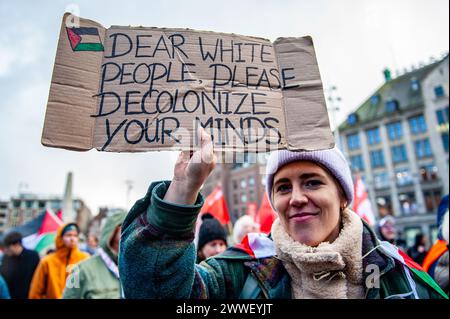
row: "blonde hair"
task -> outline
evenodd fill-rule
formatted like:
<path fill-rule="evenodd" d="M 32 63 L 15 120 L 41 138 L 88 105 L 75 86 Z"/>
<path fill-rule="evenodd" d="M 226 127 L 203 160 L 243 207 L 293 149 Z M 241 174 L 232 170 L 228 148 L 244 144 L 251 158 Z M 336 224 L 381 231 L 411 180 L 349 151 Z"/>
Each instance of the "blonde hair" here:
<path fill-rule="evenodd" d="M 245 226 L 249 225 L 253 227 L 259 227 L 259 225 L 248 215 L 243 215 L 235 222 L 233 230 L 233 242 L 236 244 L 241 242 L 244 237 L 244 236 L 248 233 L 244 232 Z"/>

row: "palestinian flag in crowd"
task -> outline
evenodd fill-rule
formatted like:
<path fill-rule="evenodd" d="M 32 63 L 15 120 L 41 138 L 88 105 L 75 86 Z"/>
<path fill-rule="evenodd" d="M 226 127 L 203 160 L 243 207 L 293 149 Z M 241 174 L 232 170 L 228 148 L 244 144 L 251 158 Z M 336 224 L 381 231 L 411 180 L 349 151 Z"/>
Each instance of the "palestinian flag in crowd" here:
<path fill-rule="evenodd" d="M 73 51 L 104 51 L 104 48 L 101 42 L 100 36 L 97 28 L 93 27 L 67 28 L 66 26 L 68 37 L 71 47 Z"/>
<path fill-rule="evenodd" d="M 17 231 L 22 234 L 23 238 L 22 243 L 25 248 L 34 250 L 43 255 L 50 247 L 54 246 L 54 244 L 56 233 L 59 228 L 63 223 L 61 217 L 61 211 L 55 214 L 49 210 L 47 210 L 38 216 L 24 225 L 12 229 L 9 231 Z"/>
<path fill-rule="evenodd" d="M 415 283 L 411 275 L 414 274 L 430 286 L 440 294 L 446 299 L 448 299 L 447 295 L 440 287 L 431 277 L 429 274 L 424 271 L 420 265 L 415 262 L 406 254 L 395 246 L 386 241 L 380 241 L 380 247 L 384 253 L 402 263 L 406 275 L 410 286 L 412 290 L 412 293 L 415 299 L 419 299 Z"/>

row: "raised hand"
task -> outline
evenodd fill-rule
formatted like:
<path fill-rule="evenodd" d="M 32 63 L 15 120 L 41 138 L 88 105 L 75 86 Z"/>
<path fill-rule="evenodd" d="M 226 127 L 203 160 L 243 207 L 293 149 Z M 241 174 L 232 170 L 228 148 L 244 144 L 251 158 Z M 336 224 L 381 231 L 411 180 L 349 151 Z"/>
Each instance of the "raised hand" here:
<path fill-rule="evenodd" d="M 206 133 L 204 129 L 200 127 L 198 134 L 200 137 L 200 148 L 194 152 L 188 151 L 183 151 L 180 153 L 174 168 L 174 176 L 164 198 L 165 201 L 177 204 L 191 205 L 195 203 L 198 194 L 201 187 L 215 166 L 216 162 L 216 156 L 214 153 L 213 146 L 210 135 Z"/>

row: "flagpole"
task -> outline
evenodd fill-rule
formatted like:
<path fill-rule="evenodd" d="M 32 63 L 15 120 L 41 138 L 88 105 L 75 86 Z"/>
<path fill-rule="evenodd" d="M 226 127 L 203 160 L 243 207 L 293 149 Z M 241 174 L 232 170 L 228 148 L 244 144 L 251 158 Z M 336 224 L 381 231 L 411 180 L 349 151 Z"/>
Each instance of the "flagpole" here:
<path fill-rule="evenodd" d="M 231 235 L 232 233 L 233 228 L 230 220 L 227 224 L 227 226 L 228 234 Z"/>

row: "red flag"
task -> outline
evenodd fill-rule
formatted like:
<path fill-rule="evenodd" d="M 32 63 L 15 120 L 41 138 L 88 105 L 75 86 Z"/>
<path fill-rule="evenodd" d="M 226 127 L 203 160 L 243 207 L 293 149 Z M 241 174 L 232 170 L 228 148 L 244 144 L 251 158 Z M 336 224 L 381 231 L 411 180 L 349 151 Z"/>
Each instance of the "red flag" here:
<path fill-rule="evenodd" d="M 51 211 L 47 210 L 40 228 L 38 232 L 38 235 L 54 232 L 56 232 L 63 224 L 62 220 L 56 215 L 53 213 Z"/>
<path fill-rule="evenodd" d="M 217 186 L 211 194 L 206 198 L 203 206 L 200 212 L 200 215 L 207 212 L 211 213 L 222 225 L 226 225 L 230 222 L 230 218 L 228 212 L 225 199 L 222 191 L 220 186 Z"/>
<path fill-rule="evenodd" d="M 63 210 L 59 209 L 56 214 L 57 217 L 62 221 L 63 220 L 62 217 L 62 211 Z"/>
<path fill-rule="evenodd" d="M 272 209 L 266 192 L 265 192 L 261 206 L 257 214 L 257 221 L 260 225 L 260 231 L 267 234 L 270 233 L 273 221 L 277 218 L 277 214 Z"/>
<path fill-rule="evenodd" d="M 361 175 L 357 175 L 356 180 L 354 186 L 354 191 L 355 195 L 353 205 L 353 210 L 363 219 L 370 225 L 374 225 L 375 221 L 374 212 L 373 214 L 372 206 L 370 201 L 364 184 L 360 176 Z"/>

